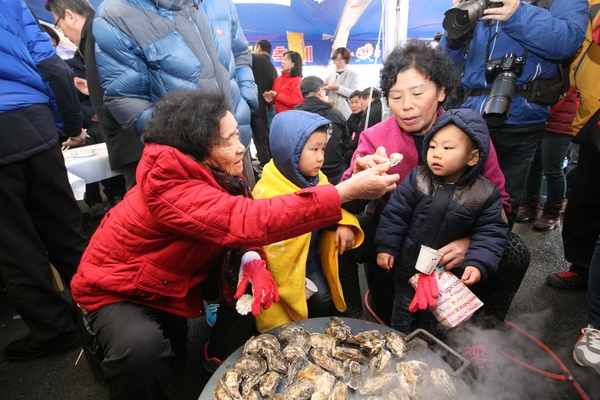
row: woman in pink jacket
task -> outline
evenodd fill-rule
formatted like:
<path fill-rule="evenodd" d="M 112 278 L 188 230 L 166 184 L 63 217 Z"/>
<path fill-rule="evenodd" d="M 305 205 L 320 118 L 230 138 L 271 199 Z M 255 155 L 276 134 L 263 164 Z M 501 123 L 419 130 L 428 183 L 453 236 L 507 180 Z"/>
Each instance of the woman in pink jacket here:
<path fill-rule="evenodd" d="M 412 39 L 390 53 L 383 64 L 380 85 L 393 116 L 362 132 L 350 166 L 342 179 L 347 178 L 357 171 L 386 161 L 391 153 L 401 153 L 404 159 L 401 163 L 390 168 L 390 172 L 400 174 L 402 180 L 414 167 L 425 163 L 420 157 L 423 137 L 443 112 L 441 106 L 446 98 L 447 89 L 457 84 L 457 73 L 452 63 L 441 48 L 434 48 L 427 42 Z M 507 231 L 509 241 L 497 273 L 471 287 L 487 306 L 485 312 L 503 320 L 529 264 L 529 253 L 521 237 Z M 374 231 L 380 214 L 389 198 L 389 193 L 373 203 L 369 213 L 360 220 L 371 224 L 363 228 L 366 238 L 358 253 L 359 261 L 365 261 L 369 286 L 378 290 L 371 290 L 371 305 L 385 321 L 389 322 L 394 293 L 393 284 L 385 272 L 375 264 L 374 244 L 373 237 L 369 238 L 369 233 Z M 470 239 L 466 236 L 436 250 L 443 255 L 439 265 L 460 266 L 465 258 Z M 503 199 L 502 203 L 506 212 L 510 211 L 507 194 L 504 189 L 505 181 L 499 166 L 494 148 L 490 143 L 490 154 L 481 174 L 501 189 Z M 356 202 L 343 207 L 354 212 L 359 212 L 365 209 L 365 202 Z"/>

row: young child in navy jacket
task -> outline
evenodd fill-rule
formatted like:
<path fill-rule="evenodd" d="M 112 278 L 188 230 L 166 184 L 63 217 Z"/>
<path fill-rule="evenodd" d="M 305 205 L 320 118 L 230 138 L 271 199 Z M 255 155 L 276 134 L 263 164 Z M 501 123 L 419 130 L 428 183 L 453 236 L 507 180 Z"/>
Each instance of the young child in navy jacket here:
<path fill-rule="evenodd" d="M 377 262 L 380 267 L 392 271 L 395 282 L 395 295 L 391 327 L 405 333 L 410 333 L 416 325 L 433 332 L 437 323 L 431 312 L 421 311 L 417 322 L 408 308 L 416 292 L 407 281 L 417 272 L 415 265 L 422 244 L 437 249 L 456 239 L 470 238 L 470 244 L 462 265 L 445 265 L 468 285 L 472 285 L 496 272 L 505 246 L 508 226 L 501 202 L 501 194 L 498 187 L 483 177 L 481 172 L 489 153 L 490 141 L 487 125 L 480 115 L 470 109 L 455 109 L 442 114 L 424 137 L 422 151 L 426 164 L 414 168 L 393 193 L 382 213 L 376 234 Z"/>

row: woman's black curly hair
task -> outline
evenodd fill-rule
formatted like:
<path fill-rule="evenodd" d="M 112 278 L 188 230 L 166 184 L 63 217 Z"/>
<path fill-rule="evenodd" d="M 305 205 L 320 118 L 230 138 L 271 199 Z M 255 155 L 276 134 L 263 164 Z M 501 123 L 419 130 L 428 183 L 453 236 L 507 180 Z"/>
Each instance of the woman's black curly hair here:
<path fill-rule="evenodd" d="M 146 125 L 144 139 L 146 143 L 156 143 L 171 146 L 199 161 L 205 160 L 209 155 L 213 147 L 219 144 L 221 139 L 220 133 L 221 121 L 229 109 L 224 93 L 215 91 L 183 91 L 176 90 L 168 93 L 155 104 L 152 113 L 152 118 Z"/>
<path fill-rule="evenodd" d="M 433 47 L 430 42 L 417 39 L 410 39 L 404 44 L 397 47 L 388 55 L 383 64 L 380 74 L 380 85 L 383 96 L 388 99 L 390 89 L 396 84 L 398 74 L 413 68 L 421 73 L 435 84 L 437 90 L 446 89 L 450 89 L 459 84 L 459 76 L 458 71 L 453 62 L 440 46 Z"/>

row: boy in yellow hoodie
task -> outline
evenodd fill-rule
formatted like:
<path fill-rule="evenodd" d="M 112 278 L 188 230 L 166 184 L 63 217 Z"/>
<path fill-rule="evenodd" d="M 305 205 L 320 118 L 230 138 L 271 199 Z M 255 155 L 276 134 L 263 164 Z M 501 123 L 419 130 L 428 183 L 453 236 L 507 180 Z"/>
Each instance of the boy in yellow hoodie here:
<path fill-rule="evenodd" d="M 362 243 L 364 236 L 357 219 L 350 213 L 343 211 L 342 218 L 337 225 L 263 247 L 267 256 L 267 266 L 278 286 L 281 302 L 275 303 L 268 309 L 261 311 L 256 320 L 258 329 L 262 332 L 293 321 L 314 317 L 332 316 L 337 311 L 344 312 L 346 308 L 338 273 L 338 255 L 357 247 Z M 323 164 L 326 144 L 330 131 L 330 121 L 316 114 L 297 110 L 293 110 L 277 114 L 272 121 L 269 140 L 272 160 L 264 166 L 261 179 L 256 183 L 253 193 L 254 199 L 267 198 L 297 192 L 308 187 L 329 184 L 327 178 L 320 170 Z M 306 279 L 316 285 L 317 290 L 308 300 L 305 292 Z"/>

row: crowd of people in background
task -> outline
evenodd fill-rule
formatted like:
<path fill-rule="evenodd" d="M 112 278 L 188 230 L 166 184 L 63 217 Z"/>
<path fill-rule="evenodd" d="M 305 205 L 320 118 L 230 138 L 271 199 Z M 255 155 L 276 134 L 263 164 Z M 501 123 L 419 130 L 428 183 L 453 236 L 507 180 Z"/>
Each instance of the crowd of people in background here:
<path fill-rule="evenodd" d="M 589 317 L 572 355 L 577 363 L 600 370 L 600 192 L 591 181 L 599 174 L 600 21 L 600 0 L 557 0 L 542 4 L 503 0 L 501 7 L 487 8 L 467 38 L 443 34 L 437 47 L 416 38 L 400 45 L 384 58 L 378 87 L 359 88 L 359 77 L 349 64 L 353 54 L 344 46 L 331 51 L 332 71 L 325 77 L 303 75 L 303 55 L 293 50 L 284 52 L 279 69 L 271 63 L 272 43 L 262 38 L 250 49 L 231 0 L 105 0 L 95 11 L 87 0 L 46 0 L 57 27 L 78 49 L 65 64 L 54 51 L 60 40 L 54 29 L 39 24 L 23 0 L 0 0 L 0 30 L 14 39 L 0 46 L 0 53 L 17 61 L 0 68 L 0 120 L 4 129 L 0 137 L 0 275 L 12 301 L 31 333 L 5 347 L 4 357 L 11 361 L 24 361 L 70 351 L 82 344 L 95 375 L 107 384 L 111 398 L 166 398 L 166 372 L 187 339 L 187 319 L 205 315 L 204 299 L 213 301 L 211 336 L 203 350 L 205 368 L 212 372 L 251 336 L 293 321 L 320 316 L 365 317 L 358 279 L 359 264 L 365 267 L 372 308 L 383 322 L 406 334 L 419 327 L 451 342 L 461 331 L 443 329 L 422 303 L 424 286 L 410 286 L 420 245 L 434 247 L 442 256 L 438 265 L 460 278 L 485 304 L 470 320 L 487 328 L 504 319 L 529 265 L 530 254 L 524 241 L 511 230 L 515 223 L 530 223 L 538 231 L 562 228 L 565 258 L 571 269 L 547 276 L 547 283 L 561 289 L 587 289 Z M 103 221 L 88 242 L 83 232 L 83 217 L 70 189 L 59 145 L 76 146 L 106 142 L 111 168 L 123 174 L 101 182 L 87 185 L 85 199 L 92 217 Z M 524 61 L 515 80 L 515 91 L 502 120 L 488 112 L 492 90 L 487 66 L 519 51 Z M 561 68 L 570 84 L 558 99 L 549 101 L 530 89 L 555 77 Z M 50 263 L 70 287 L 74 302 L 69 302 L 52 287 Z M 245 295 L 251 295 L 251 313 L 240 314 L 235 303 Z M 30 198 L 47 205 L 43 215 L 32 208 Z M 402 163 L 391 163 L 391 153 L 402 153 Z M 564 172 L 576 168 L 573 180 Z M 431 279 L 420 273 L 419 282 Z"/>

